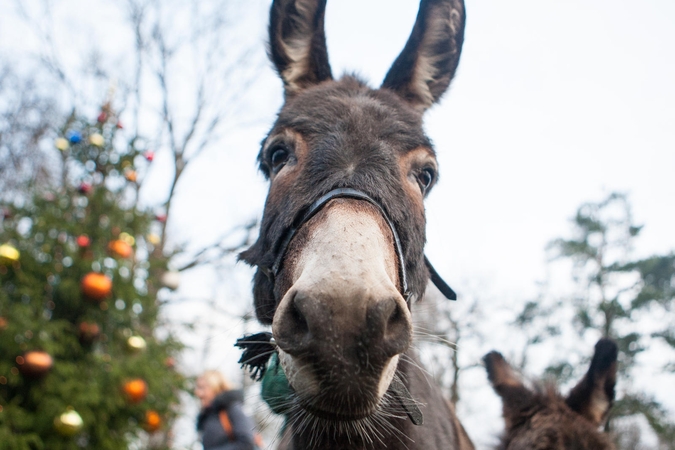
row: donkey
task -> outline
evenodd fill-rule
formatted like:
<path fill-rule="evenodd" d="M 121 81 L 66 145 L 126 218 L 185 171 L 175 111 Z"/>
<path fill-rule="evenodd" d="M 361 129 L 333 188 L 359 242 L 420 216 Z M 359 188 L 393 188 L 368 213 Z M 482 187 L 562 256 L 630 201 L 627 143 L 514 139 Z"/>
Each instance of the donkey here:
<path fill-rule="evenodd" d="M 257 269 L 253 282 L 255 313 L 261 323 L 271 325 L 281 365 L 291 388 L 289 420 L 281 447 L 295 449 L 469 449 L 474 448 L 439 389 L 429 382 L 410 348 L 412 334 L 411 303 L 423 297 L 428 281 L 436 275 L 424 256 L 425 230 L 424 199 L 439 178 L 434 148 L 422 128 L 422 114 L 444 94 L 457 68 L 463 41 L 465 14 L 463 0 L 422 0 L 410 38 L 377 90 L 351 74 L 334 80 L 329 63 L 324 32 L 325 0 L 275 0 L 270 8 L 269 55 L 284 85 L 285 102 L 258 155 L 259 167 L 270 183 L 257 241 L 239 257 Z"/>
<path fill-rule="evenodd" d="M 615 450 L 614 446 L 607 435 L 599 431 L 599 426 L 605 421 L 614 399 L 615 392 L 617 349 L 616 343 L 608 339 L 602 339 L 595 345 L 595 352 L 588 371 L 582 379 L 570 392 L 565 399 L 550 385 L 542 389 L 533 390 L 526 388 L 514 373 L 501 354 L 494 351 L 487 354 L 484 358 L 489 380 L 497 394 L 503 399 L 503 412 L 506 428 L 499 450 Z"/>

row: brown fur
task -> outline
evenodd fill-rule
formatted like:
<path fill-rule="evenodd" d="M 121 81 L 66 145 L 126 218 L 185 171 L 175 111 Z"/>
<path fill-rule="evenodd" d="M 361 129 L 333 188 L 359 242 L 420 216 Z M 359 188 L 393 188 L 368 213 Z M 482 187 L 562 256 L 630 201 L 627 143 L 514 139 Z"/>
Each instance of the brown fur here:
<path fill-rule="evenodd" d="M 429 274 L 424 263 L 425 223 L 423 199 L 437 179 L 437 163 L 431 142 L 422 129 L 422 113 L 443 95 L 455 73 L 463 41 L 464 7 L 462 0 L 423 0 L 410 38 L 379 89 L 373 89 L 352 75 L 334 81 L 328 60 L 324 32 L 325 0 L 274 0 L 270 14 L 270 56 L 284 84 L 285 102 L 258 156 L 261 171 L 271 180 L 258 240 L 240 258 L 257 268 L 253 288 L 256 316 L 262 323 L 271 325 L 287 375 L 302 385 L 288 401 L 292 409 L 280 449 L 382 449 L 469 450 L 473 445 L 437 387 L 429 383 L 409 347 L 412 335 L 409 308 L 402 295 L 399 269 L 391 232 L 377 209 L 356 199 L 333 200 L 301 227 L 291 242 L 278 274 L 271 276 L 269 270 L 278 256 L 281 240 L 294 222 L 316 199 L 336 188 L 354 188 L 375 199 L 393 223 L 400 239 L 411 300 L 423 298 Z M 315 230 L 334 208 L 349 211 L 356 218 L 378 221 L 382 238 L 393 247 L 384 253 L 371 246 L 387 273 L 381 286 L 355 285 L 356 279 L 343 286 L 350 296 L 334 288 L 327 294 L 315 282 L 309 291 L 294 291 L 298 261 L 311 240 Z M 416 427 L 407 416 L 390 385 L 381 399 L 380 388 L 387 389 L 383 374 L 393 374 L 392 366 L 424 414 L 424 424 Z"/>
<path fill-rule="evenodd" d="M 524 386 L 501 355 L 496 352 L 489 353 L 484 358 L 489 379 L 496 393 L 503 399 L 503 412 L 506 428 L 501 444 L 498 448 L 502 450 L 614 450 L 614 446 L 607 435 L 597 429 L 604 422 L 613 401 L 616 370 L 617 346 L 612 340 L 602 339 L 596 344 L 594 356 L 590 368 L 582 380 L 571 391 L 567 398 L 562 397 L 552 385 L 530 389 Z"/>

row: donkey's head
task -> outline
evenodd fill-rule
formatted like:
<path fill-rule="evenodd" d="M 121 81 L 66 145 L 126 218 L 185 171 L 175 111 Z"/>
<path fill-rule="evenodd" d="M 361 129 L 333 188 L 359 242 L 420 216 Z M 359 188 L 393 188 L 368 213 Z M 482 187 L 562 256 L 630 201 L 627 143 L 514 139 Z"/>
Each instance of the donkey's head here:
<path fill-rule="evenodd" d="M 607 436 L 599 432 L 598 428 L 605 420 L 614 399 L 614 390 L 616 378 L 617 345 L 609 339 L 602 339 L 595 345 L 595 352 L 589 370 L 579 383 L 572 389 L 566 398 L 561 397 L 551 386 L 543 390 L 534 391 L 525 387 L 499 352 L 493 351 L 484 357 L 489 379 L 495 391 L 502 399 L 506 429 L 501 448 L 507 450 L 524 450 L 529 449 L 552 450 L 610 450 L 614 448 Z"/>
<path fill-rule="evenodd" d="M 434 150 L 422 127 L 422 114 L 444 94 L 456 70 L 463 41 L 464 9 L 462 0 L 423 0 L 410 38 L 379 89 L 372 89 L 352 75 L 334 81 L 328 61 L 324 31 L 325 0 L 275 0 L 271 8 L 269 54 L 285 86 L 285 103 L 258 156 L 260 168 L 270 182 L 259 238 L 241 258 L 258 268 L 253 287 L 257 318 L 264 324 L 271 324 L 283 367 L 302 407 L 319 417 L 349 420 L 367 416 L 377 409 L 394 376 L 399 355 L 408 348 L 411 338 L 410 301 L 423 295 L 430 275 L 424 263 L 425 219 L 423 201 L 439 176 Z"/>

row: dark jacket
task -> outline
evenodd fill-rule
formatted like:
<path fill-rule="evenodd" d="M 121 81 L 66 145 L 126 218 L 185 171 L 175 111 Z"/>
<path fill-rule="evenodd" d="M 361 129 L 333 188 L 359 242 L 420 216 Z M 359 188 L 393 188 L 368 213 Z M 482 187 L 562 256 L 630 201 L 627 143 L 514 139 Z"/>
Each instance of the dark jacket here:
<path fill-rule="evenodd" d="M 254 445 L 253 431 L 254 427 L 252 420 L 245 415 L 242 409 L 243 395 L 242 391 L 232 390 L 219 394 L 208 407 L 202 409 L 197 420 L 197 429 L 200 433 L 204 450 L 254 450 Z M 222 410 L 226 411 L 232 427 L 233 440 L 230 439 L 221 424 L 219 414 Z"/>

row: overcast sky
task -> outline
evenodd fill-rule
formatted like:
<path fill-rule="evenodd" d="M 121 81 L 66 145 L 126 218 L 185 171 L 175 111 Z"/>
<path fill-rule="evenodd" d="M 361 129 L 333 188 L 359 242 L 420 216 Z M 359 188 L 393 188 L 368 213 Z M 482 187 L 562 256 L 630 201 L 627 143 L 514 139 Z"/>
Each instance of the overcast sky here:
<path fill-rule="evenodd" d="M 451 282 L 483 277 L 496 291 L 521 295 L 534 292 L 534 281 L 544 277 L 545 244 L 569 230 L 569 220 L 581 202 L 599 200 L 614 190 L 630 193 L 636 220 L 646 225 L 636 250 L 641 255 L 667 252 L 675 248 L 675 180 L 675 25 L 675 3 L 666 0 L 642 2 L 639 8 L 629 1 L 573 1 L 561 2 L 484 0 L 468 2 L 464 51 L 456 79 L 442 101 L 426 115 L 426 130 L 436 146 L 442 178 L 427 201 L 429 256 Z M 326 27 L 330 60 L 336 75 L 353 70 L 377 86 L 406 41 L 417 11 L 417 0 L 342 0 L 328 2 Z M 184 194 L 200 216 L 206 208 L 194 199 L 212 202 L 215 191 L 235 193 L 220 209 L 229 211 L 218 224 L 259 213 L 267 187 L 255 170 L 254 158 L 268 126 L 263 124 L 233 136 L 235 151 L 212 154 L 201 162 L 204 170 L 227 171 L 228 176 L 203 176 L 193 186 L 202 195 Z M 264 121 L 271 123 L 281 101 L 281 85 L 268 68 L 256 100 Z"/>
<path fill-rule="evenodd" d="M 465 44 L 457 76 L 442 102 L 426 115 L 426 129 L 437 150 L 442 178 L 427 201 L 428 235 L 427 254 L 444 277 L 459 291 L 479 280 L 488 297 L 517 301 L 536 295 L 536 282 L 545 279 L 545 245 L 569 231 L 569 221 L 580 202 L 600 200 L 614 190 L 630 193 L 636 221 L 646 225 L 635 251 L 639 256 L 675 250 L 675 81 L 675 3 L 671 0 L 646 0 L 640 3 L 624 0 L 568 0 L 564 2 L 533 0 L 468 0 Z M 254 165 L 259 143 L 271 124 L 282 100 L 281 85 L 268 64 L 250 98 L 259 118 L 258 124 L 234 131 L 222 144 L 222 151 L 209 151 L 191 169 L 191 176 L 181 188 L 175 206 L 180 213 L 172 225 L 173 232 L 197 247 L 210 242 L 230 227 L 260 215 L 267 186 Z M 377 86 L 407 39 L 417 11 L 418 0 L 330 0 L 327 9 L 327 42 L 334 75 L 353 70 Z M 114 53 L 117 39 L 103 32 L 117 19 L 103 2 L 78 2 L 83 7 L 72 9 L 67 16 L 77 30 L 85 29 Z M 262 56 L 267 4 L 251 1 L 252 15 L 246 19 Z M 30 42 L 0 19 L 0 37 L 5 55 Z M 204 278 L 185 279 L 187 290 L 213 292 Z M 79 46 L 77 33 L 61 36 L 67 48 Z M 223 367 L 236 367 L 228 352 L 215 362 Z M 489 348 L 474 356 L 477 361 Z"/>
<path fill-rule="evenodd" d="M 598 200 L 614 189 L 630 193 L 637 221 L 647 224 L 638 249 L 639 253 L 664 252 L 675 248 L 675 82 L 675 3 L 668 1 L 629 2 L 625 1 L 570 1 L 562 2 L 482 0 L 468 1 L 465 44 L 458 74 L 443 102 L 427 115 L 427 130 L 439 154 L 441 181 L 428 200 L 429 254 L 451 280 L 484 276 L 500 291 L 527 291 L 543 273 L 544 244 L 568 230 L 568 220 L 582 201 Z M 414 20 L 417 1 L 347 1 L 329 2 L 327 14 L 328 48 L 335 72 L 354 69 L 378 84 L 400 49 Z"/>
<path fill-rule="evenodd" d="M 544 247 L 548 241 L 565 233 L 578 204 L 600 199 L 615 190 L 630 193 L 636 220 L 646 225 L 636 251 L 642 255 L 667 252 L 675 248 L 675 180 L 675 26 L 675 3 L 666 0 L 642 2 L 639 8 L 629 1 L 573 1 L 561 2 L 484 0 L 468 2 L 464 51 L 456 79 L 442 101 L 426 115 L 426 129 L 439 155 L 441 179 L 427 201 L 429 256 L 450 281 L 485 277 L 496 291 L 518 294 L 533 292 L 534 281 L 544 277 Z M 334 74 L 355 71 L 377 86 L 406 41 L 416 13 L 417 0 L 342 0 L 328 2 L 326 27 L 329 52 Z M 236 136 L 236 151 L 210 156 L 226 163 L 229 180 L 203 176 L 197 187 L 204 195 L 222 185 L 239 186 L 228 208 L 238 212 L 233 218 L 259 213 L 266 189 L 263 178 L 255 173 L 254 159 L 268 126 L 262 125 Z M 269 124 L 281 101 L 281 85 L 269 68 L 258 101 Z M 224 165 L 205 160 L 202 164 L 221 171 Z M 196 197 L 186 193 L 193 205 Z M 242 182 L 250 193 L 241 192 Z"/>

